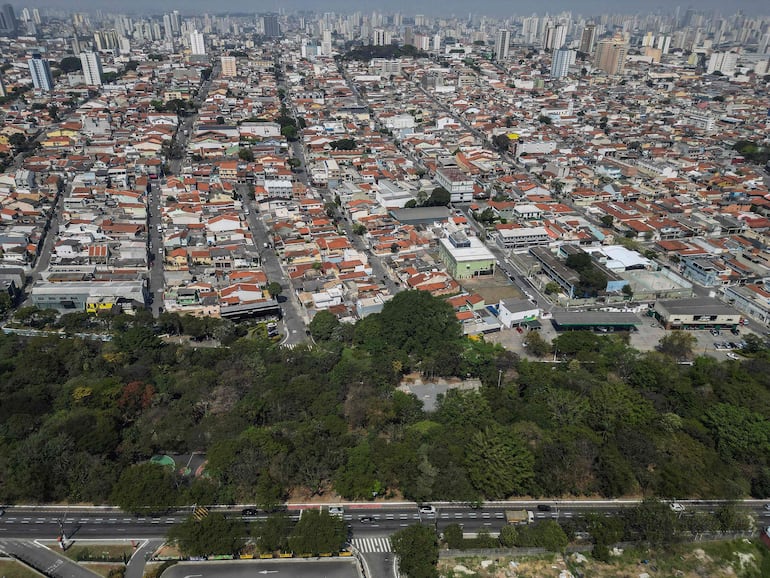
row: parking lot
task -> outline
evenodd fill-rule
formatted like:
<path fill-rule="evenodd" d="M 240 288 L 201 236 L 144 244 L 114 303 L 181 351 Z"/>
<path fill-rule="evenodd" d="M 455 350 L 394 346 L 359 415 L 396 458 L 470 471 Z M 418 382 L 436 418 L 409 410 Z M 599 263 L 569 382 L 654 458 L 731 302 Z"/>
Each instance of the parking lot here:
<path fill-rule="evenodd" d="M 717 336 L 706 329 L 698 330 L 687 330 L 698 340 L 693 349 L 695 355 L 706 355 L 721 360 L 741 358 L 739 345 L 751 331 L 745 327 L 741 327 L 738 335 L 732 334 L 729 329 L 722 329 Z M 644 316 L 639 316 L 640 322 L 636 330 L 630 333 L 630 346 L 642 352 L 653 351 L 661 339 L 668 333 L 655 319 Z M 501 344 L 507 349 L 523 357 L 531 359 L 536 359 L 529 355 L 523 344 L 527 331 L 519 332 L 513 327 L 484 337 L 488 341 Z M 539 331 L 544 339 L 550 342 L 560 334 L 554 328 L 549 319 L 541 319 L 542 327 Z M 729 347 L 730 341 L 738 347 Z M 611 335 L 604 333 L 596 333 L 602 335 Z M 726 341 L 729 346 L 724 346 Z"/>

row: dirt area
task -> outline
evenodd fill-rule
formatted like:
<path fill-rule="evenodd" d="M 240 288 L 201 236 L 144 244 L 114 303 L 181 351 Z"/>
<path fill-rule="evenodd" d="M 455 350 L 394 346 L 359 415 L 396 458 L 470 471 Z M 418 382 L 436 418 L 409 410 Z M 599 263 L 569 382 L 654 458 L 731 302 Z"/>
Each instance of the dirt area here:
<path fill-rule="evenodd" d="M 526 577 L 549 578 L 573 578 L 578 575 L 594 578 L 635 578 L 663 576 L 675 576 L 679 578 L 718 578 L 759 576 L 763 557 L 770 555 L 764 551 L 761 543 L 744 540 L 735 542 L 703 543 L 695 545 L 680 545 L 664 553 L 638 550 L 619 551 L 611 564 L 604 563 L 579 554 L 574 554 L 563 557 L 559 555 L 548 555 L 540 557 L 523 557 L 514 559 L 510 557 L 440 559 L 439 564 L 439 575 L 443 578 L 522 578 Z"/>
<path fill-rule="evenodd" d="M 502 273 L 497 270 L 493 276 L 481 276 L 474 278 L 461 280 L 460 283 L 464 290 L 471 293 L 477 293 L 485 299 L 486 304 L 492 304 L 496 305 L 501 299 L 523 299 L 525 295 Z"/>
<path fill-rule="evenodd" d="M 40 575 L 17 561 L 9 559 L 0 559 L 0 575 L 4 578 L 40 578 Z"/>

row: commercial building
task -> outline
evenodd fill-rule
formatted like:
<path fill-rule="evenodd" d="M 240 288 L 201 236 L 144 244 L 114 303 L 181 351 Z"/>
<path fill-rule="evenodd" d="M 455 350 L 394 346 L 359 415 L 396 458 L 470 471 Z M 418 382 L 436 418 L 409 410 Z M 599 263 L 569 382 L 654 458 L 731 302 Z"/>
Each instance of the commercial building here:
<path fill-rule="evenodd" d="M 449 274 L 455 279 L 465 279 L 483 275 L 490 275 L 494 273 L 496 258 L 477 237 L 468 237 L 463 233 L 458 231 L 451 234 L 447 237 L 439 239 L 439 258 L 445 265 Z"/>
<path fill-rule="evenodd" d="M 742 286 L 732 286 L 725 289 L 724 295 L 726 300 L 738 310 L 759 321 L 766 324 L 770 323 L 770 292 L 768 292 L 764 285 L 752 284 Z"/>
<path fill-rule="evenodd" d="M 561 286 L 570 298 L 574 298 L 579 282 L 579 277 L 576 272 L 569 268 L 561 261 L 554 256 L 548 249 L 541 247 L 534 247 L 529 250 L 530 253 L 540 265 L 543 272 L 551 279 Z"/>
<path fill-rule="evenodd" d="M 190 39 L 191 55 L 204 56 L 206 55 L 205 39 L 203 34 L 196 29 L 190 33 Z"/>
<path fill-rule="evenodd" d="M 509 250 L 550 244 L 551 239 L 544 227 L 539 226 L 537 227 L 527 227 L 508 229 L 500 229 L 497 233 L 497 243 L 501 248 Z"/>
<path fill-rule="evenodd" d="M 82 281 L 48 282 L 39 282 L 32 289 L 32 304 L 41 309 L 53 309 L 60 313 L 87 312 L 97 312 L 120 307 L 124 309 L 132 309 L 144 307 L 146 299 L 146 283 L 143 279 L 129 281 L 114 281 L 104 282 Z"/>
<path fill-rule="evenodd" d="M 552 321 L 557 331 L 574 330 L 598 330 L 602 332 L 615 331 L 631 331 L 643 323 L 635 314 L 626 312 L 596 311 L 573 312 L 567 311 L 560 311 L 553 314 Z"/>
<path fill-rule="evenodd" d="M 233 77 L 237 76 L 237 66 L 236 57 L 232 56 L 221 56 L 221 77 Z"/>
<path fill-rule="evenodd" d="M 102 67 L 100 58 L 98 53 L 94 52 L 82 52 L 80 57 L 85 84 L 89 86 L 102 86 Z"/>
<path fill-rule="evenodd" d="M 502 29 L 497 32 L 495 43 L 495 59 L 499 61 L 507 59 L 509 54 L 510 38 L 510 31 L 506 29 Z"/>
<path fill-rule="evenodd" d="M 732 307 L 711 298 L 693 298 L 677 300 L 656 301 L 653 307 L 654 316 L 668 329 L 702 329 L 735 327 L 741 322 L 741 314 Z"/>
<path fill-rule="evenodd" d="M 540 315 L 540 309 L 529 300 L 521 299 L 506 299 L 499 302 L 498 309 L 498 317 L 502 325 L 507 328 L 524 325 L 536 321 Z"/>
<path fill-rule="evenodd" d="M 34 88 L 43 91 L 49 92 L 53 90 L 54 83 L 49 63 L 38 53 L 34 53 L 28 63 L 29 68 L 33 83 Z"/>
<path fill-rule="evenodd" d="M 609 75 L 613 76 L 623 74 L 626 56 L 628 51 L 628 44 L 622 33 L 617 33 L 610 39 L 605 39 L 599 42 L 594 60 L 595 66 Z"/>
<path fill-rule="evenodd" d="M 474 179 L 459 169 L 453 168 L 441 168 L 436 171 L 436 179 L 439 185 L 448 191 L 451 197 L 450 202 L 454 203 L 472 202 L 475 182 Z"/>

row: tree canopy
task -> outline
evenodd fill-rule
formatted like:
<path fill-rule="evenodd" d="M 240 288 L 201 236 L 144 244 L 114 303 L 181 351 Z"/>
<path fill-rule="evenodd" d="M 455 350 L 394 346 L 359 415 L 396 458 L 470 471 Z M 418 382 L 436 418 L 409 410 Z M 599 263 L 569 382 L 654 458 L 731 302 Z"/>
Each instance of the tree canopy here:
<path fill-rule="evenodd" d="M 75 337 L 25 338 L 0 333 L 0 503 L 73 501 L 117 504 L 130 512 L 157 513 L 197 503 L 247 503 L 272 508 L 294 491 L 363 500 L 396 492 L 411 500 L 459 500 L 467 502 L 520 495 L 547 496 L 577 495 L 689 497 L 770 496 L 770 353 L 759 337 L 739 361 L 692 356 L 692 364 L 680 364 L 681 353 L 670 344 L 645 354 L 631 349 L 622 334 L 600 335 L 584 331 L 565 332 L 549 343 L 534 331 L 526 336 L 528 347 L 552 358 L 543 363 L 521 359 L 492 342 L 465 338 L 451 306 L 426 292 L 404 291 L 385 304 L 382 310 L 353 324 L 340 322 L 331 312 L 319 312 L 310 325 L 313 343 L 286 349 L 268 338 L 263 322 L 233 322 L 174 315 L 57 316 L 36 308 L 18 309 L 13 321 L 69 335 L 98 330 L 112 331 L 112 342 L 86 341 Z M 427 412 L 421 399 L 396 388 L 419 374 L 424 381 L 436 376 L 477 378 L 482 385 L 474 392 L 449 388 Z M 187 475 L 148 461 L 155 455 L 185 456 L 193 452 L 206 453 L 206 476 Z M 221 347 L 191 347 L 159 339 L 161 333 L 219 340 Z"/>

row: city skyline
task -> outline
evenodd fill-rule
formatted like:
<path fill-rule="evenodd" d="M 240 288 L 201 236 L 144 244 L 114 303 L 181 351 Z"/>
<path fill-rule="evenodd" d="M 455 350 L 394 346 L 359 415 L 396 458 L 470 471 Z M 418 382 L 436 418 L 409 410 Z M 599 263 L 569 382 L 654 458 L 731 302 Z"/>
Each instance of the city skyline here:
<path fill-rule="evenodd" d="M 577 3 L 564 0 L 550 0 L 533 5 L 525 2 L 508 2 L 504 0 L 483 0 L 472 5 L 456 0 L 448 0 L 440 4 L 426 3 L 422 6 L 402 0 L 372 1 L 368 0 L 351 3 L 340 0 L 290 0 L 283 2 L 246 3 L 240 0 L 225 0 L 217 3 L 213 11 L 211 3 L 200 0 L 168 0 L 160 4 L 149 0 L 137 0 L 128 6 L 123 2 L 112 0 L 81 0 L 65 7 L 68 12 L 81 10 L 110 12 L 147 13 L 153 14 L 176 9 L 186 14 L 235 12 L 250 13 L 277 11 L 291 12 L 301 10 L 320 12 L 336 11 L 344 13 L 360 11 L 401 12 L 408 15 L 422 13 L 429 15 L 466 16 L 470 13 L 479 16 L 508 16 L 551 13 L 566 11 L 578 14 L 593 15 L 612 13 L 637 14 L 648 13 L 674 13 L 678 6 L 682 12 L 690 8 L 699 13 L 714 12 L 723 16 L 742 12 L 748 16 L 764 16 L 770 14 L 767 3 L 754 0 L 737 0 L 728 4 L 714 0 L 703 0 L 696 3 L 668 4 L 658 3 L 645 8 L 630 2 L 611 2 L 604 0 L 583 0 Z M 65 8 L 57 0 L 43 0 L 35 3 L 35 7 L 61 10 Z M 14 4 L 14 9 L 20 11 L 26 4 Z"/>

